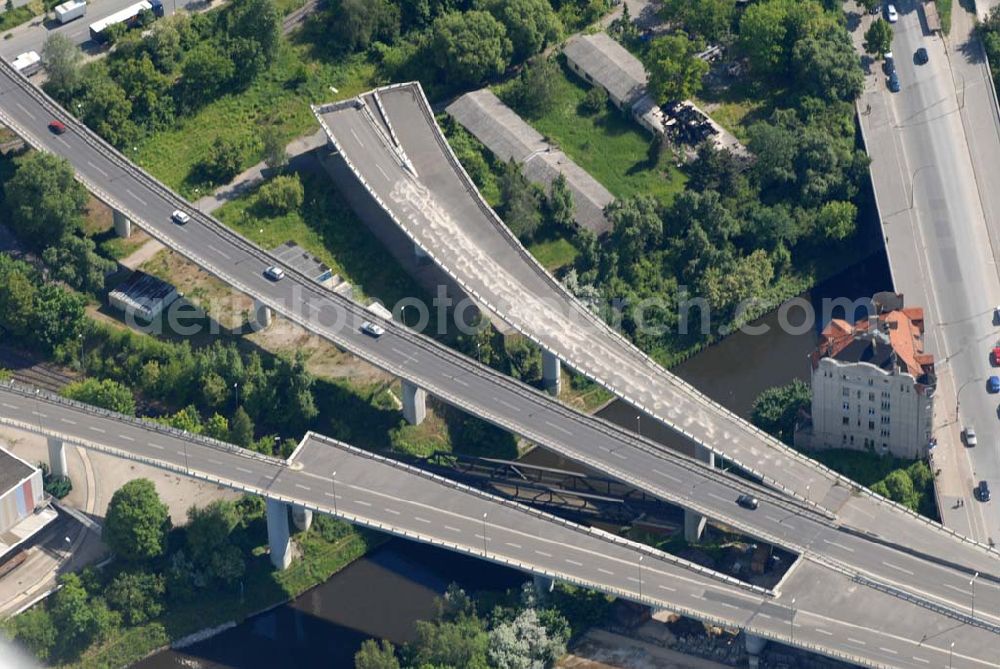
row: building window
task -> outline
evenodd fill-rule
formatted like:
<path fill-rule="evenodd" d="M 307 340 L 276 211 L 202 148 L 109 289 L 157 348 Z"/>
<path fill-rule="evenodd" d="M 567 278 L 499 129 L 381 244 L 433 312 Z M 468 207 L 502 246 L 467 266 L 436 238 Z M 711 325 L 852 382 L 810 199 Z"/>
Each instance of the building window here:
<path fill-rule="evenodd" d="M 842 419 L 842 424 L 845 425 L 849 425 L 849 417 L 847 416 L 843 416 Z"/>
<path fill-rule="evenodd" d="M 868 415 L 870 416 L 874 416 L 876 412 L 875 411 L 874 407 L 869 407 L 868 411 Z"/>
<path fill-rule="evenodd" d="M 849 397 L 849 389 L 845 387 L 843 387 L 842 390 L 842 396 L 846 398 L 847 397 Z"/>
<path fill-rule="evenodd" d="M 890 395 L 888 391 L 883 390 L 881 393 L 882 398 L 885 399 L 889 399 Z"/>
<path fill-rule="evenodd" d="M 860 401 L 861 397 L 861 392 L 859 389 L 856 393 L 856 396 Z"/>
<path fill-rule="evenodd" d="M 875 425 L 874 421 L 869 421 L 868 425 L 868 429 L 871 431 L 873 431 L 875 429 Z"/>
<path fill-rule="evenodd" d="M 881 417 L 881 424 L 886 425 L 890 423 L 890 417 L 885 415 L 884 415 L 882 416 Z"/>
<path fill-rule="evenodd" d="M 850 435 L 849 441 L 852 446 L 854 442 L 854 435 Z"/>
<path fill-rule="evenodd" d="M 884 401 L 881 403 L 881 407 L 883 411 L 888 411 L 891 409 L 891 405 L 889 401 Z"/>
<path fill-rule="evenodd" d="M 870 391 L 868 397 L 869 401 L 874 402 L 875 400 L 875 393 Z"/>
<path fill-rule="evenodd" d="M 873 386 L 874 384 L 874 380 L 873 378 L 869 378 L 868 380 L 868 384 L 869 386 Z"/>
<path fill-rule="evenodd" d="M 843 402 L 843 409 L 844 411 L 848 411 L 849 409 L 849 402 Z"/>

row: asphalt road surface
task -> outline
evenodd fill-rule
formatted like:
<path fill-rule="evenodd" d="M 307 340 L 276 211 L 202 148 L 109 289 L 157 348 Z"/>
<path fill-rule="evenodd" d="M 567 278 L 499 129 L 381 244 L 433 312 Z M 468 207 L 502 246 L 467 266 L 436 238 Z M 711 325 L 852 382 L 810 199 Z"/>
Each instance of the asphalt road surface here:
<path fill-rule="evenodd" d="M 360 333 L 359 325 L 373 316 L 359 306 L 308 281 L 287 267 L 287 279 L 273 283 L 262 276 L 269 256 L 205 215 L 192 211 L 192 222 L 182 226 L 171 223 L 168 215 L 183 201 L 96 142 L 63 112 L 46 107 L 34 91 L 16 85 L 8 68 L 0 68 L 0 108 L 32 142 L 68 158 L 88 185 L 155 235 L 238 289 L 265 300 L 278 311 L 388 371 L 411 380 L 441 398 L 589 466 L 755 536 L 810 553 L 855 572 L 905 589 L 915 597 L 932 599 L 952 609 L 964 606 L 969 572 L 984 572 L 977 593 L 980 615 L 992 618 L 1000 611 L 1000 592 L 995 585 L 1000 574 L 997 558 L 979 547 L 953 539 L 940 529 L 878 503 L 866 494 L 852 495 L 850 487 L 840 486 L 833 492 L 848 500 L 842 507 L 863 509 L 872 519 L 858 519 L 854 531 L 844 531 L 804 503 L 795 502 L 661 448 L 598 419 L 573 412 L 556 401 L 391 322 L 385 322 L 386 334 L 376 340 Z M 761 508 L 752 512 L 735 505 L 735 499 L 741 491 L 751 491 L 762 499 Z M 45 126 L 56 115 L 71 128 L 65 135 L 52 135 Z M 911 546 L 915 554 L 893 547 L 897 543 Z M 880 540 L 871 542 L 864 531 L 876 532 Z M 934 560 L 946 556 L 958 569 Z"/>
<path fill-rule="evenodd" d="M 956 625 L 956 620 L 857 583 L 826 566 L 802 559 L 782 581 L 778 595 L 744 585 L 644 547 L 574 525 L 316 435 L 308 435 L 289 463 L 101 411 L 77 406 L 63 399 L 0 387 L 0 422 L 165 468 L 302 506 L 415 540 L 479 556 L 532 572 L 579 584 L 711 622 L 749 630 L 759 635 L 872 666 L 943 666 L 955 641 L 953 667 L 995 667 L 998 635 L 976 626 Z"/>

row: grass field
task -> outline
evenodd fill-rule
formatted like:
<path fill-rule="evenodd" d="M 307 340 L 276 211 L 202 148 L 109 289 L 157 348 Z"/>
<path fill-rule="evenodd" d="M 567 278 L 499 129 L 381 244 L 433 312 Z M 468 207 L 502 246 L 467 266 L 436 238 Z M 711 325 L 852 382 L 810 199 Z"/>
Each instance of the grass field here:
<path fill-rule="evenodd" d="M 276 59 L 271 68 L 260 76 L 244 91 L 222 97 L 206 106 L 194 115 L 181 118 L 173 129 L 157 133 L 138 144 L 134 153 L 138 163 L 190 199 L 196 199 L 218 185 L 201 181 L 196 168 L 208 155 L 212 144 L 218 137 L 242 146 L 243 167 L 249 167 L 263 158 L 260 131 L 265 124 L 277 125 L 289 141 L 319 127 L 308 105 L 353 96 L 370 88 L 376 79 L 374 66 L 366 62 L 363 54 L 347 58 L 334 64 L 312 60 L 309 46 L 283 41 Z M 304 63 L 306 75 L 304 83 L 297 81 Z M 337 87 L 339 93 L 333 94 L 329 86 Z"/>
<path fill-rule="evenodd" d="M 603 112 L 591 116 L 582 113 L 579 108 L 589 87 L 563 67 L 563 75 L 555 82 L 556 102 L 551 111 L 538 118 L 525 119 L 549 141 L 554 143 L 618 198 L 639 194 L 652 195 L 666 204 L 685 187 L 686 178 L 683 173 L 666 159 L 655 162 L 651 161 L 652 137 L 610 104 Z M 497 93 L 503 98 L 504 86 L 497 86 Z"/>
<path fill-rule="evenodd" d="M 576 247 L 565 238 L 556 238 L 532 243 L 527 247 L 530 253 L 550 272 L 555 272 L 564 267 L 572 265 L 578 254 Z"/>

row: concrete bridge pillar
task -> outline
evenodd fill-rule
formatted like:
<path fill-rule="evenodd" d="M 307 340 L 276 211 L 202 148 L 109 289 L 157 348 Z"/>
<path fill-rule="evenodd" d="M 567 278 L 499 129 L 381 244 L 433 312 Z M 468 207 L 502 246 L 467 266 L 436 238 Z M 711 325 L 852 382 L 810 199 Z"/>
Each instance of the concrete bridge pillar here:
<path fill-rule="evenodd" d="M 113 219 L 114 229 L 117 236 L 123 238 L 128 238 L 131 234 L 131 227 L 132 223 L 130 219 L 122 213 L 114 209 L 113 214 Z"/>
<path fill-rule="evenodd" d="M 48 447 L 49 468 L 52 475 L 57 476 L 68 476 L 68 469 L 64 443 L 59 438 L 47 437 Z"/>
<path fill-rule="evenodd" d="M 402 394 L 403 414 L 406 421 L 412 425 L 418 425 L 422 423 L 426 416 L 426 392 L 412 383 L 406 380 L 402 380 Z"/>
<path fill-rule="evenodd" d="M 289 566 L 291 561 L 290 538 L 288 523 L 288 505 L 277 500 L 266 499 L 266 518 L 271 561 L 275 568 L 283 570 Z"/>
<path fill-rule="evenodd" d="M 299 531 L 306 531 L 310 529 L 313 518 L 313 512 L 310 510 L 296 505 L 292 507 L 292 519 L 295 526 Z"/>
<path fill-rule="evenodd" d="M 540 599 L 551 593 L 554 587 L 554 580 L 551 578 L 537 574 L 533 574 L 533 586 L 536 594 Z"/>
<path fill-rule="evenodd" d="M 542 360 L 543 384 L 546 391 L 554 395 L 558 395 L 560 390 L 561 378 L 561 363 L 559 358 L 543 349 L 542 354 Z"/>
<path fill-rule="evenodd" d="M 749 656 L 749 667 L 754 668 L 759 667 L 760 655 L 767 644 L 767 640 L 757 636 L 744 632 L 744 637 L 745 647 Z"/>
<path fill-rule="evenodd" d="M 254 301 L 253 312 L 250 319 L 252 327 L 256 330 L 262 330 L 268 327 L 271 323 L 273 319 L 273 312 L 270 307 L 255 298 Z"/>
<path fill-rule="evenodd" d="M 685 540 L 691 544 L 698 543 L 702 536 L 706 522 L 705 517 L 689 510 L 685 509 L 684 516 L 684 532 Z M 696 444 L 694 457 L 711 467 L 714 467 L 714 454 L 711 450 Z"/>

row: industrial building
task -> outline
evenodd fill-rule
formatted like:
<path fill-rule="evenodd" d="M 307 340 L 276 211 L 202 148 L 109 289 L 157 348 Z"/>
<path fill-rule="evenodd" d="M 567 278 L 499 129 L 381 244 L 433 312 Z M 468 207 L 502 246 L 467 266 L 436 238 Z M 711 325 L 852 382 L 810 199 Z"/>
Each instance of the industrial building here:
<path fill-rule="evenodd" d="M 130 275 L 128 279 L 109 293 L 108 298 L 111 306 L 140 317 L 146 321 L 151 321 L 180 296 L 175 287 L 156 277 L 137 270 Z"/>
<path fill-rule="evenodd" d="M 924 351 L 924 313 L 921 307 L 904 307 L 902 294 L 880 293 L 873 297 L 874 314 L 852 324 L 842 319 L 832 319 L 823 329 L 817 349 L 810 355 L 812 394 L 809 426 L 806 431 L 797 435 L 797 439 L 807 439 L 812 448 L 844 448 L 869 451 L 911 459 L 926 457 L 931 440 L 934 394 L 936 381 L 934 356 Z"/>

